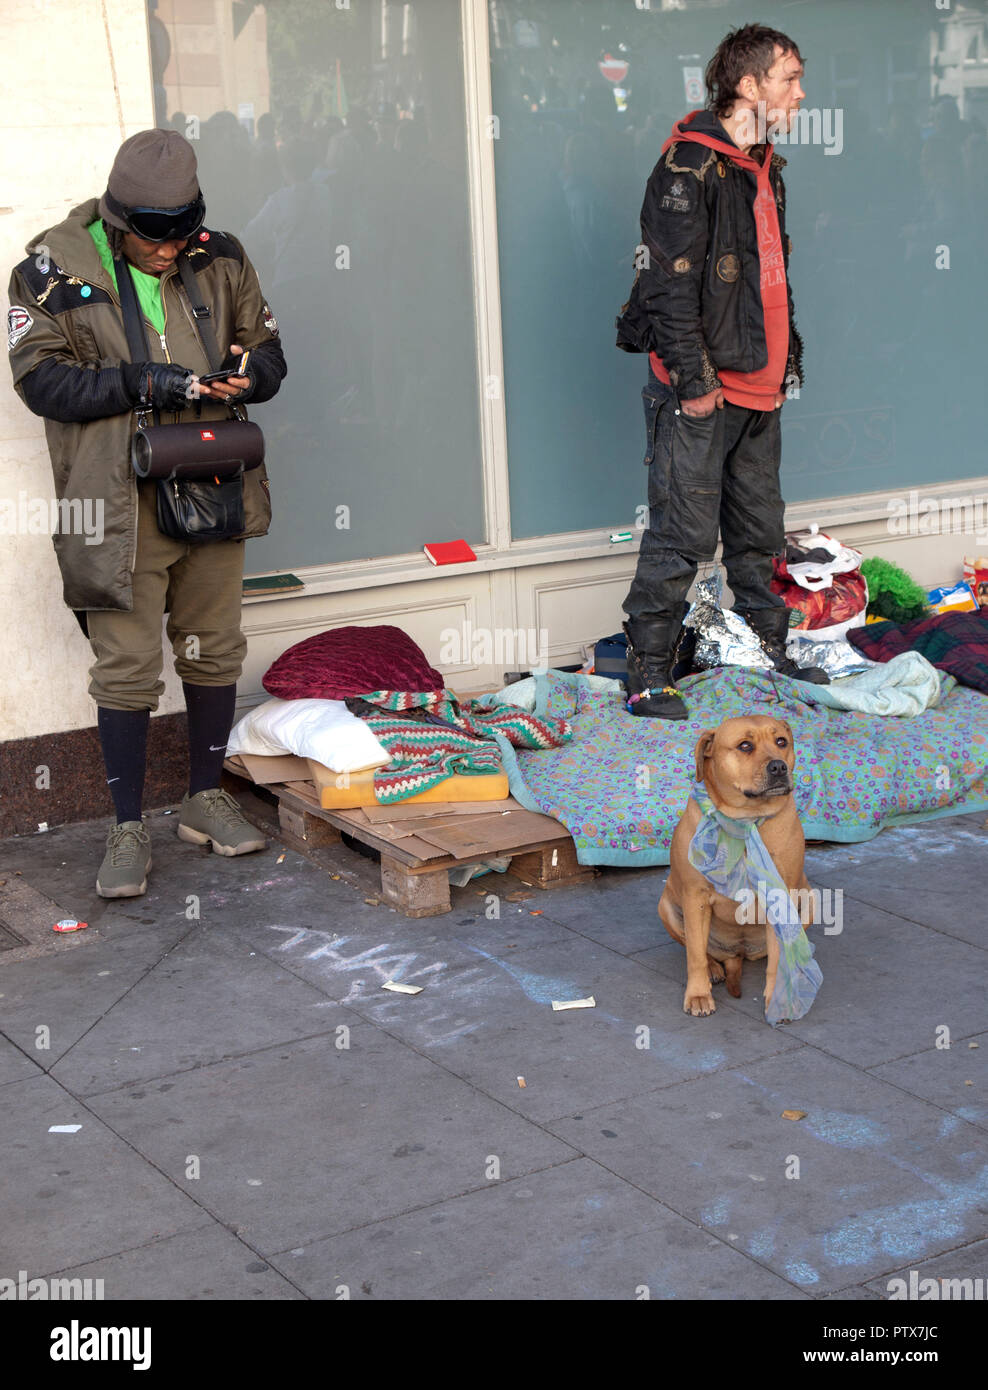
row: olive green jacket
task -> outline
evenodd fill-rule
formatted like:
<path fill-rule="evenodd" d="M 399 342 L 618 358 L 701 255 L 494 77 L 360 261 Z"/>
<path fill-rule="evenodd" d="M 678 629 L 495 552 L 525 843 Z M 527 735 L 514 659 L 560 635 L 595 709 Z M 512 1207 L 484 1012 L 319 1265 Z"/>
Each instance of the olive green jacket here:
<path fill-rule="evenodd" d="M 57 498 L 66 500 L 53 540 L 62 576 L 65 602 L 74 610 L 130 610 L 137 540 L 138 484 L 130 462 L 130 445 L 136 427 L 135 400 L 119 364 L 131 362 L 117 289 L 87 228 L 99 216 L 96 198 L 74 207 L 65 221 L 43 232 L 26 247 L 28 255 L 12 272 L 9 288 L 8 342 L 15 389 L 31 410 L 44 418 Z M 183 252 L 196 272 L 203 301 L 212 311 L 212 324 L 220 353 L 228 357 L 231 342 L 252 350 L 253 384 L 248 398 L 254 403 L 274 396 L 286 371 L 276 323 L 265 301 L 254 269 L 235 236 L 204 228 L 191 239 Z M 200 375 L 211 369 L 175 265 L 160 276 L 166 328 L 162 336 L 145 320 L 148 361 L 173 362 Z M 268 478 L 263 465 L 244 474 L 245 528 L 240 539 L 265 535 L 271 518 Z M 220 402 L 202 397 L 179 415 L 162 415 L 160 422 L 220 420 L 230 415 Z M 102 540 L 93 544 L 95 530 L 68 525 L 73 503 L 88 504 L 90 516 L 102 514 Z"/>

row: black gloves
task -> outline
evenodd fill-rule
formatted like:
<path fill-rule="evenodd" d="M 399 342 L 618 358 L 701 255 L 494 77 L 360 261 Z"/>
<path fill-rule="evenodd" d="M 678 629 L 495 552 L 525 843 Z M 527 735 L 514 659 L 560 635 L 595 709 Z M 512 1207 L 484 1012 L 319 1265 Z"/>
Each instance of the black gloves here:
<path fill-rule="evenodd" d="M 122 364 L 121 369 L 125 384 L 134 401 L 141 406 L 162 411 L 182 411 L 191 403 L 193 396 L 191 389 L 192 371 L 174 364 L 146 362 L 139 364 Z"/>

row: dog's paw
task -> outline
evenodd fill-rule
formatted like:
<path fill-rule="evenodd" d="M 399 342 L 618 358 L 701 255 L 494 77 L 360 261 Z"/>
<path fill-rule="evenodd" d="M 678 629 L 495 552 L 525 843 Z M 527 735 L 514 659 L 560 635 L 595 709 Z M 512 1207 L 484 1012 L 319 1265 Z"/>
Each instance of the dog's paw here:
<path fill-rule="evenodd" d="M 683 1011 L 695 1017 L 704 1017 L 716 1012 L 716 1005 L 709 989 L 705 992 L 692 992 L 688 987 L 684 998 Z"/>
<path fill-rule="evenodd" d="M 723 965 L 719 962 L 708 956 L 707 964 L 711 985 L 715 985 L 723 982 L 725 978 L 725 970 Z"/>

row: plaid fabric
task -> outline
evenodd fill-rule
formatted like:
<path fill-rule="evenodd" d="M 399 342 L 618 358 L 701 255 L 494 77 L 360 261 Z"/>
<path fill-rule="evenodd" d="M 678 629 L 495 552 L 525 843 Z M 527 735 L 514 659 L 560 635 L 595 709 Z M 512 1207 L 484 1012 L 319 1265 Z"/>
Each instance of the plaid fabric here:
<path fill-rule="evenodd" d="M 527 749 L 558 748 L 572 738 L 572 729 L 567 719 L 542 718 L 513 707 L 489 708 L 474 700 L 465 710 L 448 690 L 435 690 L 423 693 L 378 691 L 362 696 L 365 701 L 381 708 L 381 713 L 361 716 L 392 758 L 388 765 L 374 772 L 375 795 L 382 805 L 400 801 L 434 786 L 453 775 L 487 775 L 501 771 L 502 763 L 496 740 L 500 735 L 514 746 Z M 426 719 L 392 718 L 388 713 L 422 710 Z"/>
<path fill-rule="evenodd" d="M 846 635 L 852 645 L 870 659 L 885 662 L 905 651 L 916 650 L 934 666 L 954 676 L 959 682 L 988 695 L 988 608 L 982 607 L 976 612 L 947 613 L 918 619 L 900 625 L 890 622 L 876 623 L 849 630 Z"/>

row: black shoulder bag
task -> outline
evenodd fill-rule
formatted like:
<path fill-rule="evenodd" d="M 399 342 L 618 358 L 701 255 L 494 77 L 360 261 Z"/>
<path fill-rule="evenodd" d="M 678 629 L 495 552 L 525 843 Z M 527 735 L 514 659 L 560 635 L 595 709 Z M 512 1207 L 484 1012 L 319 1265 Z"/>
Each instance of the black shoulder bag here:
<path fill-rule="evenodd" d="M 157 521 L 160 532 L 188 544 L 233 538 L 244 531 L 243 472 L 264 462 L 264 438 L 258 426 L 248 421 L 240 406 L 229 404 L 233 419 L 160 425 L 157 412 L 137 407 L 137 430 L 132 442 L 131 461 L 137 477 L 157 480 Z M 113 262 L 132 362 L 146 361 L 148 349 L 134 285 L 126 262 L 120 257 Z M 189 299 L 199 336 L 213 372 L 221 367 L 208 307 L 203 304 L 194 273 L 184 254 L 179 257 L 179 274 Z"/>

